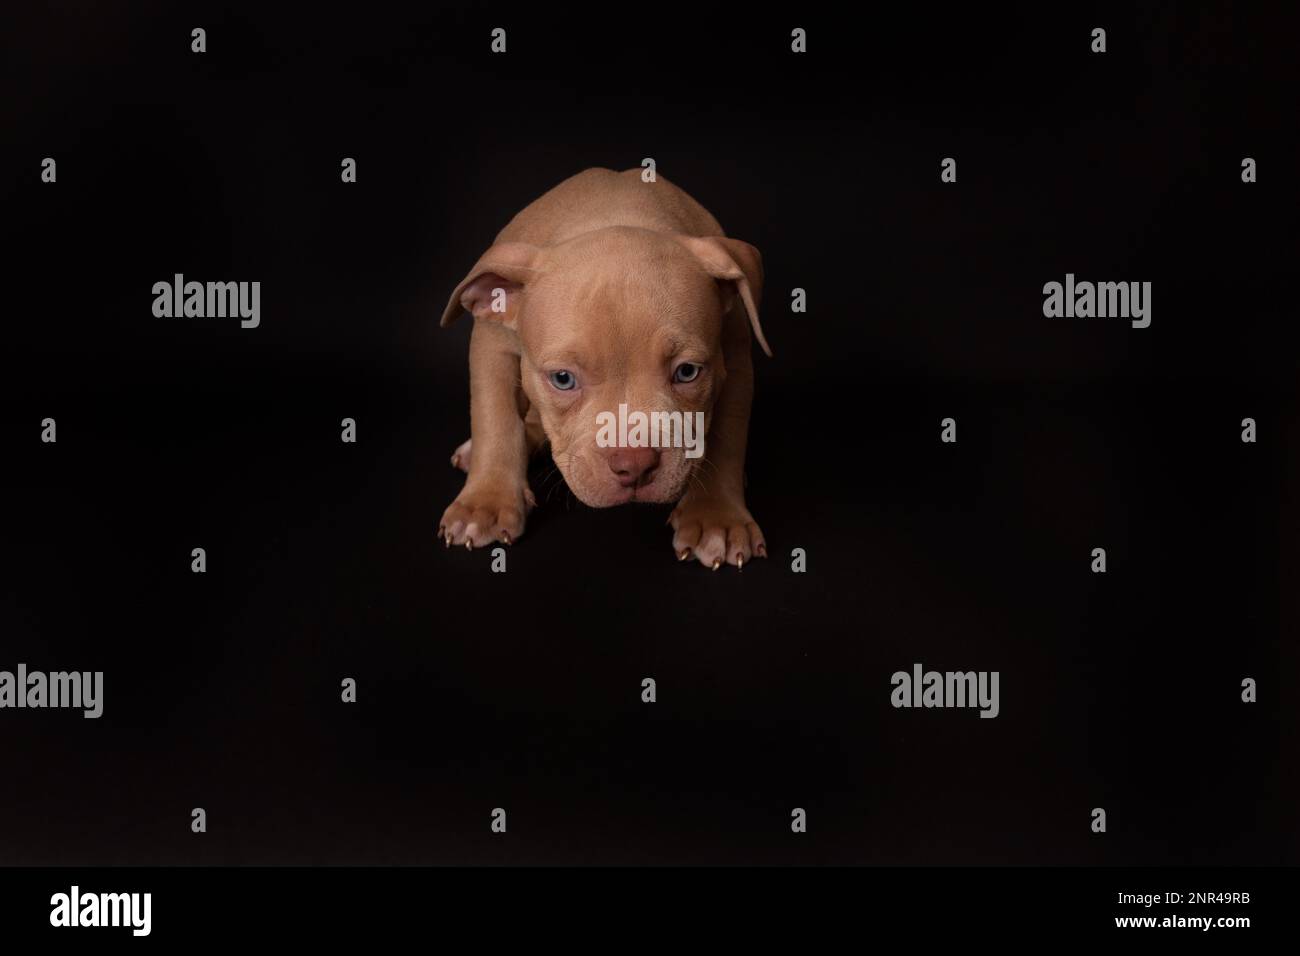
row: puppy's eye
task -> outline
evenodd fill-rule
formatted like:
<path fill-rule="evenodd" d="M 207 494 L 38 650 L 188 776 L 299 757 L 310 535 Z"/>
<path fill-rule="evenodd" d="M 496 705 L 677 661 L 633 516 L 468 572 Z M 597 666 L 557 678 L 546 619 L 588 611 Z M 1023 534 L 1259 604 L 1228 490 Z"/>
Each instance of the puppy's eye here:
<path fill-rule="evenodd" d="M 549 373 L 549 379 L 552 385 L 559 390 L 564 391 L 573 389 L 576 385 L 576 377 L 569 370 L 559 370 Z"/>
<path fill-rule="evenodd" d="M 674 371 L 673 380 L 676 383 L 688 383 L 694 381 L 698 376 L 702 370 L 702 366 L 698 364 L 686 362 L 679 365 Z"/>

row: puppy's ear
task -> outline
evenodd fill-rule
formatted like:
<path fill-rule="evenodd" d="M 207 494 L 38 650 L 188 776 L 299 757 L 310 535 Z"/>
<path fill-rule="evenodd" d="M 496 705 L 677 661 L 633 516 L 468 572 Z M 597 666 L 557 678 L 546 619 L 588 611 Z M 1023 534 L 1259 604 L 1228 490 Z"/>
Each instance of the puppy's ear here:
<path fill-rule="evenodd" d="M 772 352 L 764 336 L 759 319 L 758 309 L 763 287 L 763 272 L 761 255 L 755 247 L 743 241 L 723 236 L 700 237 L 679 235 L 677 239 L 692 252 L 708 274 L 722 281 L 733 282 L 745 306 L 754 335 L 765 353 L 771 358 Z"/>
<path fill-rule="evenodd" d="M 538 247 L 528 243 L 512 242 L 498 242 L 484 254 L 452 293 L 440 323 L 445 328 L 464 311 L 470 311 L 478 319 L 489 318 L 497 320 L 512 330 L 516 330 L 520 293 L 537 272 Z"/>

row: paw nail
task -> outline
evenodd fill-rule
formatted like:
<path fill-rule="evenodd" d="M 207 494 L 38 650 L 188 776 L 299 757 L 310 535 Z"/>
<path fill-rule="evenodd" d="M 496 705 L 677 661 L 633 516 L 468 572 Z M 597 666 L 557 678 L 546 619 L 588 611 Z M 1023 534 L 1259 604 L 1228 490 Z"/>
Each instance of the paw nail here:
<path fill-rule="evenodd" d="M 466 550 L 472 551 L 473 549 L 471 540 L 467 540 L 465 543 Z"/>
<path fill-rule="evenodd" d="M 678 558 L 679 562 L 687 560 L 691 555 L 691 548 L 685 548 L 678 554 Z"/>
<path fill-rule="evenodd" d="M 449 549 L 452 543 L 452 536 L 448 533 L 445 538 L 445 547 Z"/>
<path fill-rule="evenodd" d="M 501 535 L 503 542 L 507 545 L 511 545 L 512 541 L 511 537 L 509 533 L 504 530 Z"/>
<path fill-rule="evenodd" d="M 718 570 L 721 565 L 721 559 L 715 559 L 710 569 L 714 571 Z"/>
<path fill-rule="evenodd" d="M 737 564 L 738 570 L 743 570 L 744 560 L 742 555 L 738 553 L 737 558 Z"/>

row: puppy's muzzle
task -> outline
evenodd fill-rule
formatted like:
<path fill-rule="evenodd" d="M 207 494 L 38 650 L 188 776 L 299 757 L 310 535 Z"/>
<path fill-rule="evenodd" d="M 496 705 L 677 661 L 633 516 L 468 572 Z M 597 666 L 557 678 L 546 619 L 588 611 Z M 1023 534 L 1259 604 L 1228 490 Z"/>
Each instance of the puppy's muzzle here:
<path fill-rule="evenodd" d="M 660 461 L 660 453 L 657 449 L 646 447 L 611 448 L 605 455 L 606 463 L 620 486 L 624 488 L 637 488 L 646 486 L 654 480 Z"/>

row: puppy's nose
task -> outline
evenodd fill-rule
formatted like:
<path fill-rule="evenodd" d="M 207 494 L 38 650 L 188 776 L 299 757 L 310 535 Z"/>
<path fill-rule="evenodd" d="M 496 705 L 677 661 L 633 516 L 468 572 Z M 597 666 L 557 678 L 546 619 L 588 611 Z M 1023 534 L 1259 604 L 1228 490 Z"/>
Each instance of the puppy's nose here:
<path fill-rule="evenodd" d="M 652 479 L 655 470 L 659 464 L 660 454 L 657 449 L 646 447 L 617 448 L 608 458 L 608 464 L 622 487 L 630 487 L 648 484 Z"/>

